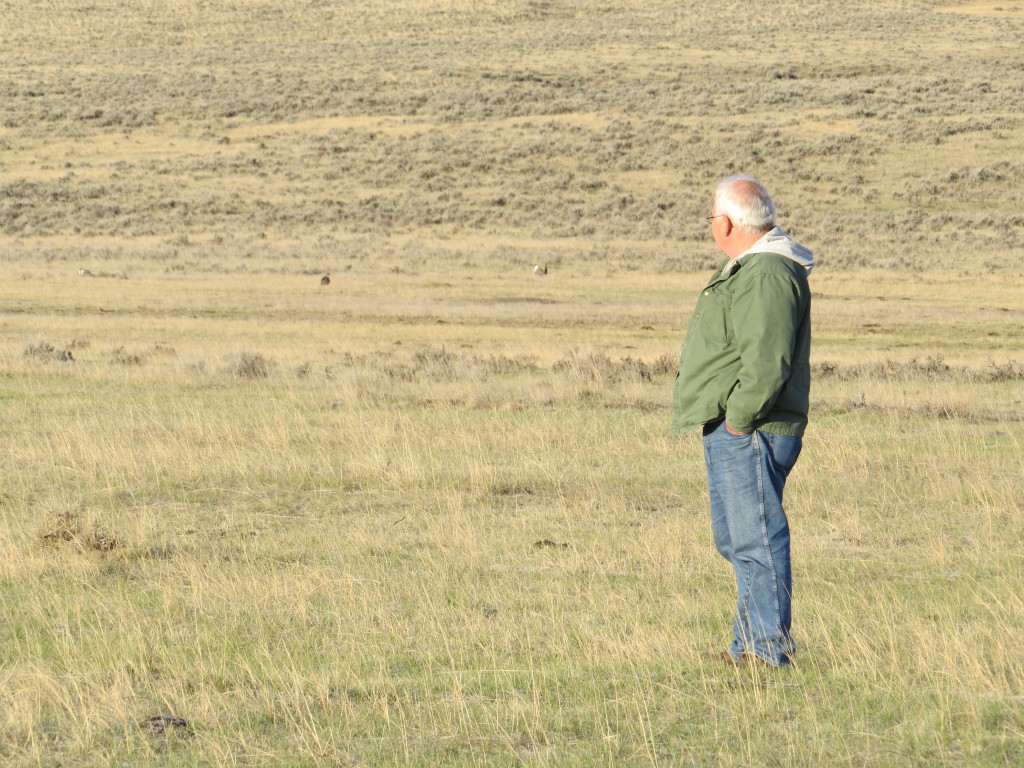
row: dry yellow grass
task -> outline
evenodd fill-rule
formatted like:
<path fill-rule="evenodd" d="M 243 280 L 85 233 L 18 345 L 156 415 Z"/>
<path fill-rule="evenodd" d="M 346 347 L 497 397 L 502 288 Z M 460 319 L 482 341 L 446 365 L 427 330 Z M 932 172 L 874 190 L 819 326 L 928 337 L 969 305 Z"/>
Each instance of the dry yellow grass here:
<path fill-rule="evenodd" d="M 0 7 L 0 413 L 6 436 L 0 475 L 0 761 L 11 766 L 761 765 L 828 766 L 1017 766 L 1024 755 L 1020 532 L 1024 490 L 1021 114 L 1020 3 L 783 2 L 763 7 L 705 2 L 332 2 L 53 2 Z M 710 541 L 699 441 L 666 436 L 673 362 L 694 297 L 717 259 L 703 220 L 715 179 L 739 169 L 761 175 L 778 196 L 785 226 L 816 250 L 813 422 L 787 498 L 795 537 L 798 670 L 778 676 L 718 668 L 701 657 L 725 643 L 734 588 Z M 147 718 L 161 713 L 188 721 L 156 730 Z"/>

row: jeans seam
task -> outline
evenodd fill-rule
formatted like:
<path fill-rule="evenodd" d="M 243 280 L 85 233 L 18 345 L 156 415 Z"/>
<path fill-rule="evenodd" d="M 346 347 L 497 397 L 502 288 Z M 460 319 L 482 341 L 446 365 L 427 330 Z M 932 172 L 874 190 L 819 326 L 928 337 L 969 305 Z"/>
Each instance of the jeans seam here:
<path fill-rule="evenodd" d="M 781 603 L 778 592 L 778 577 L 767 529 L 767 515 L 765 507 L 764 474 L 764 469 L 762 461 L 762 448 L 759 434 L 755 431 L 752 435 L 758 488 L 759 515 L 763 542 L 767 561 L 771 574 L 773 598 L 775 610 L 773 618 L 774 625 L 772 629 L 774 633 L 781 635 Z"/>

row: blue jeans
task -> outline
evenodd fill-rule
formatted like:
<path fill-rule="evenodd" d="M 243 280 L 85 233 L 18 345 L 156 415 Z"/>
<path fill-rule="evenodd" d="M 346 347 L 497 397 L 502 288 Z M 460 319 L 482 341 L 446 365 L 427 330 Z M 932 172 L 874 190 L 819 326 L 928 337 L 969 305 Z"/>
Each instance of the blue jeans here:
<path fill-rule="evenodd" d="M 755 431 L 749 435 L 738 436 L 727 432 L 724 420 L 705 425 L 703 438 L 710 496 L 712 529 L 717 550 L 734 568 L 738 589 L 738 600 L 734 622 L 734 637 L 729 653 L 737 659 L 744 654 L 754 654 L 775 667 L 789 665 L 796 646 L 790 636 L 792 583 L 789 526 L 782 504 L 785 482 L 801 451 L 802 438 Z"/>

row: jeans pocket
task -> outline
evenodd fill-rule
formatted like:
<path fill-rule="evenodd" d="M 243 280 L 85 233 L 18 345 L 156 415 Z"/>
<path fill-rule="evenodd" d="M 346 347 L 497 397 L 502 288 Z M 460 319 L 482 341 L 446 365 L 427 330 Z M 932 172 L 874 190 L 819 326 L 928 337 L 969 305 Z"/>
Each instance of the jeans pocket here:
<path fill-rule="evenodd" d="M 794 466 L 802 451 L 802 438 L 790 436 L 766 433 L 765 438 L 769 448 L 770 456 L 774 466 L 783 476 L 787 476 Z"/>

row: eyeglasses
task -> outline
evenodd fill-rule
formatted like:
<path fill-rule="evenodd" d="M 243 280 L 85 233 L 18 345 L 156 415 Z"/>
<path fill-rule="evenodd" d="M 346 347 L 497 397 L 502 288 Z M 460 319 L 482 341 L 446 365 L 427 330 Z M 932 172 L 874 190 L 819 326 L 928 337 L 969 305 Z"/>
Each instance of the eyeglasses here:
<path fill-rule="evenodd" d="M 709 215 L 705 217 L 707 222 L 710 224 L 711 223 L 713 219 L 720 217 L 725 216 L 725 214 L 720 214 L 716 215 Z"/>

